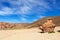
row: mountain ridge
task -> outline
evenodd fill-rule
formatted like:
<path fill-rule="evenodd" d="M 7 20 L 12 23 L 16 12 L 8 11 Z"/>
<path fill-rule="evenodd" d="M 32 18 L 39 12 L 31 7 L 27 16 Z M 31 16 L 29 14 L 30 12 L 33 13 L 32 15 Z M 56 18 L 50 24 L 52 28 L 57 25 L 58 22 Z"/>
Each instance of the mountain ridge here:
<path fill-rule="evenodd" d="M 60 16 L 48 16 L 50 17 L 45 17 L 38 20 L 26 26 L 29 27 L 38 27 L 39 25 L 44 23 L 44 21 L 45 23 L 47 19 L 50 18 L 51 18 L 56 25 L 56 26 L 60 26 Z"/>

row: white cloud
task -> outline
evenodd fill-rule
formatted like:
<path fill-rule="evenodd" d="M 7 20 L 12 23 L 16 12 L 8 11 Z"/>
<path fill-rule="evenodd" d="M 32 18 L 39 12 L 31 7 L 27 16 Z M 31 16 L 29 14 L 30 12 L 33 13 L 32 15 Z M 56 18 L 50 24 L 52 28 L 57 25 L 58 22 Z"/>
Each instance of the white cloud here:
<path fill-rule="evenodd" d="M 13 10 L 11 8 L 5 7 L 0 10 L 0 15 L 6 15 L 13 14 Z"/>
<path fill-rule="evenodd" d="M 31 14 L 33 13 L 28 13 L 32 11 L 31 10 L 33 11 L 33 9 L 31 9 L 38 5 L 40 6 L 40 8 L 37 12 L 36 14 L 39 14 L 41 15 L 45 13 L 46 9 L 51 10 L 51 8 L 48 4 L 48 3 L 42 0 L 6 0 L 8 1 L 4 0 L 0 0 L 3 2 L 8 2 L 11 6 L 13 8 L 3 7 L 1 11 L 0 9 L 0 15 L 8 15 L 17 13 L 24 16 L 24 15 Z M 44 17 L 45 16 L 40 16 L 40 18 Z M 55 5 L 55 0 L 53 2 Z M 42 7 L 42 8 L 41 9 L 41 7 Z M 38 12 L 39 12 L 40 13 L 38 13 Z"/>
<path fill-rule="evenodd" d="M 42 18 L 46 17 L 47 16 L 43 16 L 41 15 L 37 17 Z"/>
<path fill-rule="evenodd" d="M 14 7 L 17 10 L 16 13 L 20 13 L 20 14 L 28 14 L 31 9 L 34 8 L 34 6 L 37 6 L 38 5 L 42 6 L 43 8 L 50 9 L 49 5 L 45 2 L 43 0 L 8 0 L 7 2 L 9 2 L 12 5 L 12 7 Z M 28 5 L 28 6 L 27 6 Z M 17 6 L 17 7 L 16 6 Z M 15 7 L 16 7 L 16 8 Z M 42 10 L 43 11 L 43 10 Z"/>
<path fill-rule="evenodd" d="M 31 8 L 27 6 L 23 6 L 22 8 L 21 6 L 20 13 L 23 14 L 28 14 L 28 13 Z"/>
<path fill-rule="evenodd" d="M 21 19 L 21 22 L 27 22 L 28 20 L 27 18 L 31 17 L 29 15 L 34 15 L 33 17 L 36 17 L 36 19 L 35 18 L 32 19 L 32 21 L 35 21 L 38 20 L 38 18 L 43 18 L 47 16 L 43 16 L 43 14 L 45 14 L 45 13 L 47 10 L 52 10 L 53 9 L 51 6 L 55 7 L 55 8 L 60 8 L 57 6 L 57 4 L 56 4 L 56 0 L 47 0 L 52 2 L 52 5 L 49 5 L 50 4 L 50 2 L 46 2 L 46 0 L 45 1 L 44 0 L 8 0 L 6 1 L 6 0 L 0 0 L 0 3 L 2 3 L 2 2 L 8 2 L 11 5 L 11 7 L 6 6 L 6 7 L 4 5 L 1 4 L 0 6 L 2 5 L 2 6 L 4 6 L 4 7 L 0 10 L 0 15 L 10 15 L 10 14 L 17 14 L 18 16 Z M 36 8 L 36 6 L 39 6 L 39 8 L 38 7 Z M 37 12 L 35 13 L 35 12 Z M 37 10 L 36 9 L 37 9 Z M 18 15 L 19 14 L 19 15 Z"/>
<path fill-rule="evenodd" d="M 22 17 L 21 16 L 21 21 L 22 23 L 26 23 L 28 20 L 26 18 Z"/>
<path fill-rule="evenodd" d="M 1 10 L 0 13 L 1 14 L 3 15 L 6 14 L 13 14 L 13 12 L 18 13 L 21 15 L 28 14 L 33 14 L 28 12 L 32 12 L 30 11 L 34 9 L 31 9 L 38 5 L 42 7 L 40 11 L 39 9 L 40 14 L 45 13 L 46 9 L 51 9 L 49 5 L 47 4 L 48 3 L 42 0 L 6 0 L 8 1 L 4 0 L 1 0 L 1 2 L 7 2 L 12 6 L 10 7 L 14 7 L 12 8 L 4 7 L 2 12 Z M 14 11 L 14 9 L 15 9 L 15 10 Z M 4 14 L 2 14 L 2 13 L 3 13 Z"/>

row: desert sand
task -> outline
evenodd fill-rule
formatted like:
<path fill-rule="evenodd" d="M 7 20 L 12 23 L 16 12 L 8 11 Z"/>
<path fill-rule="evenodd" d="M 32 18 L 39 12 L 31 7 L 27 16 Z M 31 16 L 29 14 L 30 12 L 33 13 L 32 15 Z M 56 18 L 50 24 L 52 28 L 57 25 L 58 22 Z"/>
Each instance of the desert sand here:
<path fill-rule="evenodd" d="M 56 31 L 59 30 L 60 30 L 60 27 L 56 27 L 54 31 L 56 32 L 54 33 L 40 33 L 38 32 L 42 31 L 37 28 L 25 29 L 12 30 L 0 30 L 0 40 L 60 40 L 60 33 Z"/>

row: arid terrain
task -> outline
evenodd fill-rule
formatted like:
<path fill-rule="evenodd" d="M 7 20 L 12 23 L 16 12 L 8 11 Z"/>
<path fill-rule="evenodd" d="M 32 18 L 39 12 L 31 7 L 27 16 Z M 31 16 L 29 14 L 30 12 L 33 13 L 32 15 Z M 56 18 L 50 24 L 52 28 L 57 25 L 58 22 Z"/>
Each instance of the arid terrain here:
<path fill-rule="evenodd" d="M 22 29 L 18 30 L 20 29 L 16 30 L 0 30 L 0 40 L 60 40 L 60 33 L 56 31 L 60 30 L 60 27 L 56 27 L 55 29 L 55 33 L 39 33 L 42 31 L 37 28 L 26 29 Z"/>
<path fill-rule="evenodd" d="M 18 29 L 23 28 L 24 28 L 25 25 L 29 25 L 26 23 L 10 23 L 4 22 L 0 22 L 0 29 L 10 29 L 14 28 L 15 29 L 20 28 Z"/>
<path fill-rule="evenodd" d="M 50 18 L 52 18 L 55 24 L 56 24 L 56 27 L 54 31 L 55 31 L 55 33 L 40 33 L 41 32 L 41 30 L 37 28 L 40 26 L 38 24 L 41 24 L 44 23 L 46 21 L 47 17 L 46 18 L 42 18 L 42 19 L 38 20 L 30 24 L 30 23 L 21 23 L 21 24 L 20 23 L 6 23 L 6 22 L 0 22 L 0 40 L 60 40 L 60 32 L 57 32 L 58 30 L 60 30 L 60 19 L 59 18 L 60 18 L 60 16 L 57 16 L 57 17 L 50 17 Z M 5 29 L 9 29 L 10 28 L 12 29 L 13 28 L 14 30 L 5 30 Z M 19 28 L 18 30 L 17 28 Z M 1 30 L 2 28 L 3 30 Z M 21 28 L 23 28 L 21 29 Z M 49 18 L 49 17 L 48 17 Z M 26 28 L 25 27 L 26 27 Z M 29 28 L 29 29 L 28 29 Z"/>
<path fill-rule="evenodd" d="M 15 29 L 27 28 L 31 27 L 29 28 L 38 27 L 41 23 L 42 25 L 45 21 L 46 23 L 47 18 L 51 18 L 56 25 L 56 26 L 60 26 L 60 18 L 59 20 L 60 16 L 54 16 L 52 17 L 46 17 L 38 20 L 32 23 L 12 23 L 4 22 L 0 22 L 0 29 L 10 29 L 14 28 Z"/>
<path fill-rule="evenodd" d="M 53 16 L 49 17 L 45 17 L 38 20 L 32 23 L 27 25 L 27 27 L 38 27 L 39 25 L 44 23 L 44 21 L 45 23 L 47 19 L 50 18 L 51 18 L 56 25 L 56 26 L 60 26 L 60 16 Z"/>

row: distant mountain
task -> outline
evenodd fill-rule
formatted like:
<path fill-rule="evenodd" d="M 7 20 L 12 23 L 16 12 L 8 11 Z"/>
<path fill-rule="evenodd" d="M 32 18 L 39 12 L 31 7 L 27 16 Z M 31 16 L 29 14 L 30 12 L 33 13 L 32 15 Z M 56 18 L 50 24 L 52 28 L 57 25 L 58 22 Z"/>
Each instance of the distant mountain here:
<path fill-rule="evenodd" d="M 46 17 L 36 21 L 37 22 L 30 23 L 32 24 L 27 25 L 27 27 L 35 27 L 39 26 L 39 25 L 44 23 L 47 19 L 47 18 L 51 18 L 56 25 L 56 26 L 60 26 L 60 16 L 52 16 L 50 17 Z"/>
<path fill-rule="evenodd" d="M 26 28 L 37 27 L 41 24 L 42 24 L 48 19 L 46 18 L 51 18 L 56 25 L 56 26 L 60 26 L 60 16 L 53 16 L 49 17 L 46 17 L 38 20 L 32 23 L 12 23 L 0 22 L 0 29 L 7 29 L 12 28 L 10 29 L 15 28 L 13 29 L 17 28 L 15 29 L 20 28 L 18 29 L 22 28 Z"/>
<path fill-rule="evenodd" d="M 0 29 L 7 29 L 12 28 L 10 29 L 15 28 L 13 29 L 17 28 L 15 29 L 20 28 L 25 28 L 23 27 L 29 24 L 27 23 L 12 23 L 0 22 Z"/>

